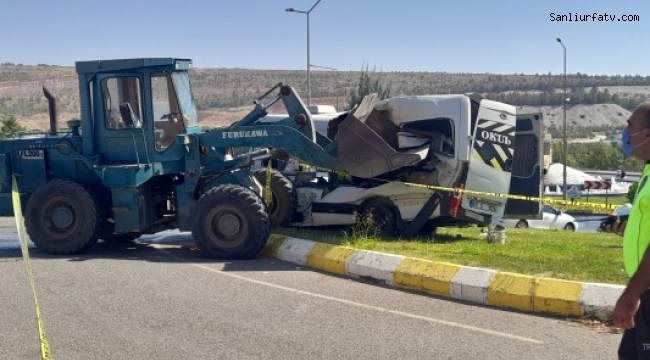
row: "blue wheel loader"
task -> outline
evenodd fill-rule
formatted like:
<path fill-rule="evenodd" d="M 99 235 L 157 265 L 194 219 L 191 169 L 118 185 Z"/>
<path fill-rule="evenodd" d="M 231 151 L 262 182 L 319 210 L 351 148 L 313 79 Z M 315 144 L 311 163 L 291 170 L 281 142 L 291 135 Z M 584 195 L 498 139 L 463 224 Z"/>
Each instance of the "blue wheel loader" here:
<path fill-rule="evenodd" d="M 102 240 L 108 242 L 130 242 L 142 235 L 173 229 L 191 232 L 198 248 L 209 258 L 251 259 L 264 247 L 270 233 L 271 223 L 261 196 L 263 188 L 248 169 L 254 161 L 278 157 L 285 158 L 288 151 L 311 162 L 337 169 L 337 158 L 319 144 L 309 112 L 290 86 L 279 84 L 268 92 L 265 97 L 277 90 L 277 95 L 267 105 L 255 100 L 255 108 L 244 118 L 228 127 L 207 129 L 200 126 L 190 83 L 191 60 L 171 58 L 140 58 L 132 59 L 81 61 L 76 63 L 80 101 L 80 119 L 68 120 L 64 132 L 57 125 L 56 98 L 44 87 L 50 106 L 50 130 L 42 133 L 28 133 L 0 141 L 0 216 L 12 216 L 12 181 L 16 180 L 28 236 L 39 249 L 51 254 L 67 255 L 80 253 Z M 292 118 L 269 126 L 255 123 L 267 114 L 266 108 L 281 99 Z M 233 149 L 239 147 L 255 147 L 261 150 L 235 156 Z"/>

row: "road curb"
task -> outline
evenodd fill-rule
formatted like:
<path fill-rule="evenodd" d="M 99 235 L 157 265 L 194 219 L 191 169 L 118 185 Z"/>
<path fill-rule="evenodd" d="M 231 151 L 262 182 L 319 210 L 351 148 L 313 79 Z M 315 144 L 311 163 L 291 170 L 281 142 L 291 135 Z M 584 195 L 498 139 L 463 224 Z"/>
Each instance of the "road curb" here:
<path fill-rule="evenodd" d="M 270 257 L 323 271 L 384 284 L 389 286 L 423 293 L 449 297 L 455 299 L 490 306 L 516 309 L 521 311 L 541 313 L 571 317 L 587 317 L 602 320 L 609 320 L 615 304 L 625 286 L 595 283 L 586 283 L 525 275 L 488 269 L 465 266 L 436 261 L 432 261 L 373 251 L 355 249 L 351 247 L 320 243 L 314 241 L 272 234 L 261 254 Z"/>

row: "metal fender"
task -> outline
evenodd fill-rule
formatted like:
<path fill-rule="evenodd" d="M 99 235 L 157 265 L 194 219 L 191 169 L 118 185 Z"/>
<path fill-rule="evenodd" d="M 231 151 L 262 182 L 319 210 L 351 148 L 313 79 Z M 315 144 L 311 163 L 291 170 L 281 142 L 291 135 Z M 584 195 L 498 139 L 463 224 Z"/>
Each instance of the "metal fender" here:
<path fill-rule="evenodd" d="M 217 186 L 227 184 L 234 184 L 242 186 L 252 190 L 260 196 L 262 196 L 262 184 L 259 183 L 248 169 L 240 169 L 230 172 L 223 172 L 208 179 L 201 185 L 201 195 L 210 189 Z"/>

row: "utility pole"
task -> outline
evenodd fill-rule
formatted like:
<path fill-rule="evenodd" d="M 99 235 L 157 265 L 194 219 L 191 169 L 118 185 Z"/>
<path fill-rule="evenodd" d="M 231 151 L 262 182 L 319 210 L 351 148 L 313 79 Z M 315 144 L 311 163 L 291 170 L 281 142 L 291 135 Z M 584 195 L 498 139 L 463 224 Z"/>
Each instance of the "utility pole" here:
<path fill-rule="evenodd" d="M 563 108 L 563 198 L 566 202 L 567 198 L 567 134 L 566 111 L 566 102 L 567 104 L 566 92 L 567 88 L 566 83 L 567 79 L 566 70 L 566 47 L 562 42 L 561 38 L 557 38 L 558 43 L 562 46 L 564 53 L 564 85 Z"/>
<path fill-rule="evenodd" d="M 310 18 L 309 16 L 311 12 L 322 0 L 318 0 L 308 11 L 297 10 L 293 8 L 288 8 L 284 11 L 288 12 L 292 12 L 299 13 L 307 15 L 307 81 L 308 101 L 308 105 L 311 106 L 311 91 L 310 60 Z"/>

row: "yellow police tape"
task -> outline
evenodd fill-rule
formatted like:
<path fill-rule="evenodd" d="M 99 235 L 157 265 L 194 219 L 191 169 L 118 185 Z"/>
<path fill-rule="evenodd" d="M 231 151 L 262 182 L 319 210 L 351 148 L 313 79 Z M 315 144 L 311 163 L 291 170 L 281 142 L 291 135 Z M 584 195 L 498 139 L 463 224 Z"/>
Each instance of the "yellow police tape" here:
<path fill-rule="evenodd" d="M 17 182 L 15 176 L 13 176 L 12 187 L 12 199 L 19 240 L 21 245 L 21 249 L 25 264 L 28 278 L 31 285 L 38 326 L 42 359 L 47 360 L 53 359 L 49 344 L 45 332 L 44 325 L 37 300 L 35 280 L 32 269 L 30 260 L 27 240 L 27 236 L 24 225 L 24 220 L 22 214 L 20 199 L 20 195 L 18 191 Z"/>
<path fill-rule="evenodd" d="M 571 200 L 561 200 L 544 197 L 538 197 L 517 195 L 497 193 L 477 191 L 473 190 L 435 186 L 422 184 L 410 183 L 403 183 L 408 186 L 420 187 L 438 191 L 458 193 L 463 193 L 473 195 L 488 196 L 518 200 L 537 202 L 559 205 L 570 209 L 611 210 L 620 205 L 608 204 L 601 204 L 578 202 Z"/>
<path fill-rule="evenodd" d="M 421 184 L 404 182 L 403 185 L 426 188 L 438 191 L 456 193 L 463 193 L 472 195 L 489 196 L 511 199 L 516 200 L 530 201 L 557 205 L 571 210 L 578 209 L 599 210 L 610 211 L 619 206 L 614 204 L 605 204 L 580 202 L 573 200 L 562 200 L 545 197 L 539 197 L 516 195 L 478 191 L 465 189 L 444 187 Z M 316 168 L 301 162 L 300 165 L 306 168 Z M 321 169 L 323 171 L 329 171 L 331 170 Z M 389 182 L 387 179 L 383 181 Z"/>
<path fill-rule="evenodd" d="M 271 175 L 272 169 L 272 165 L 270 160 L 269 159 L 266 174 L 266 184 L 264 194 L 265 201 L 267 208 L 271 207 L 272 200 L 271 187 L 272 176 Z"/>

